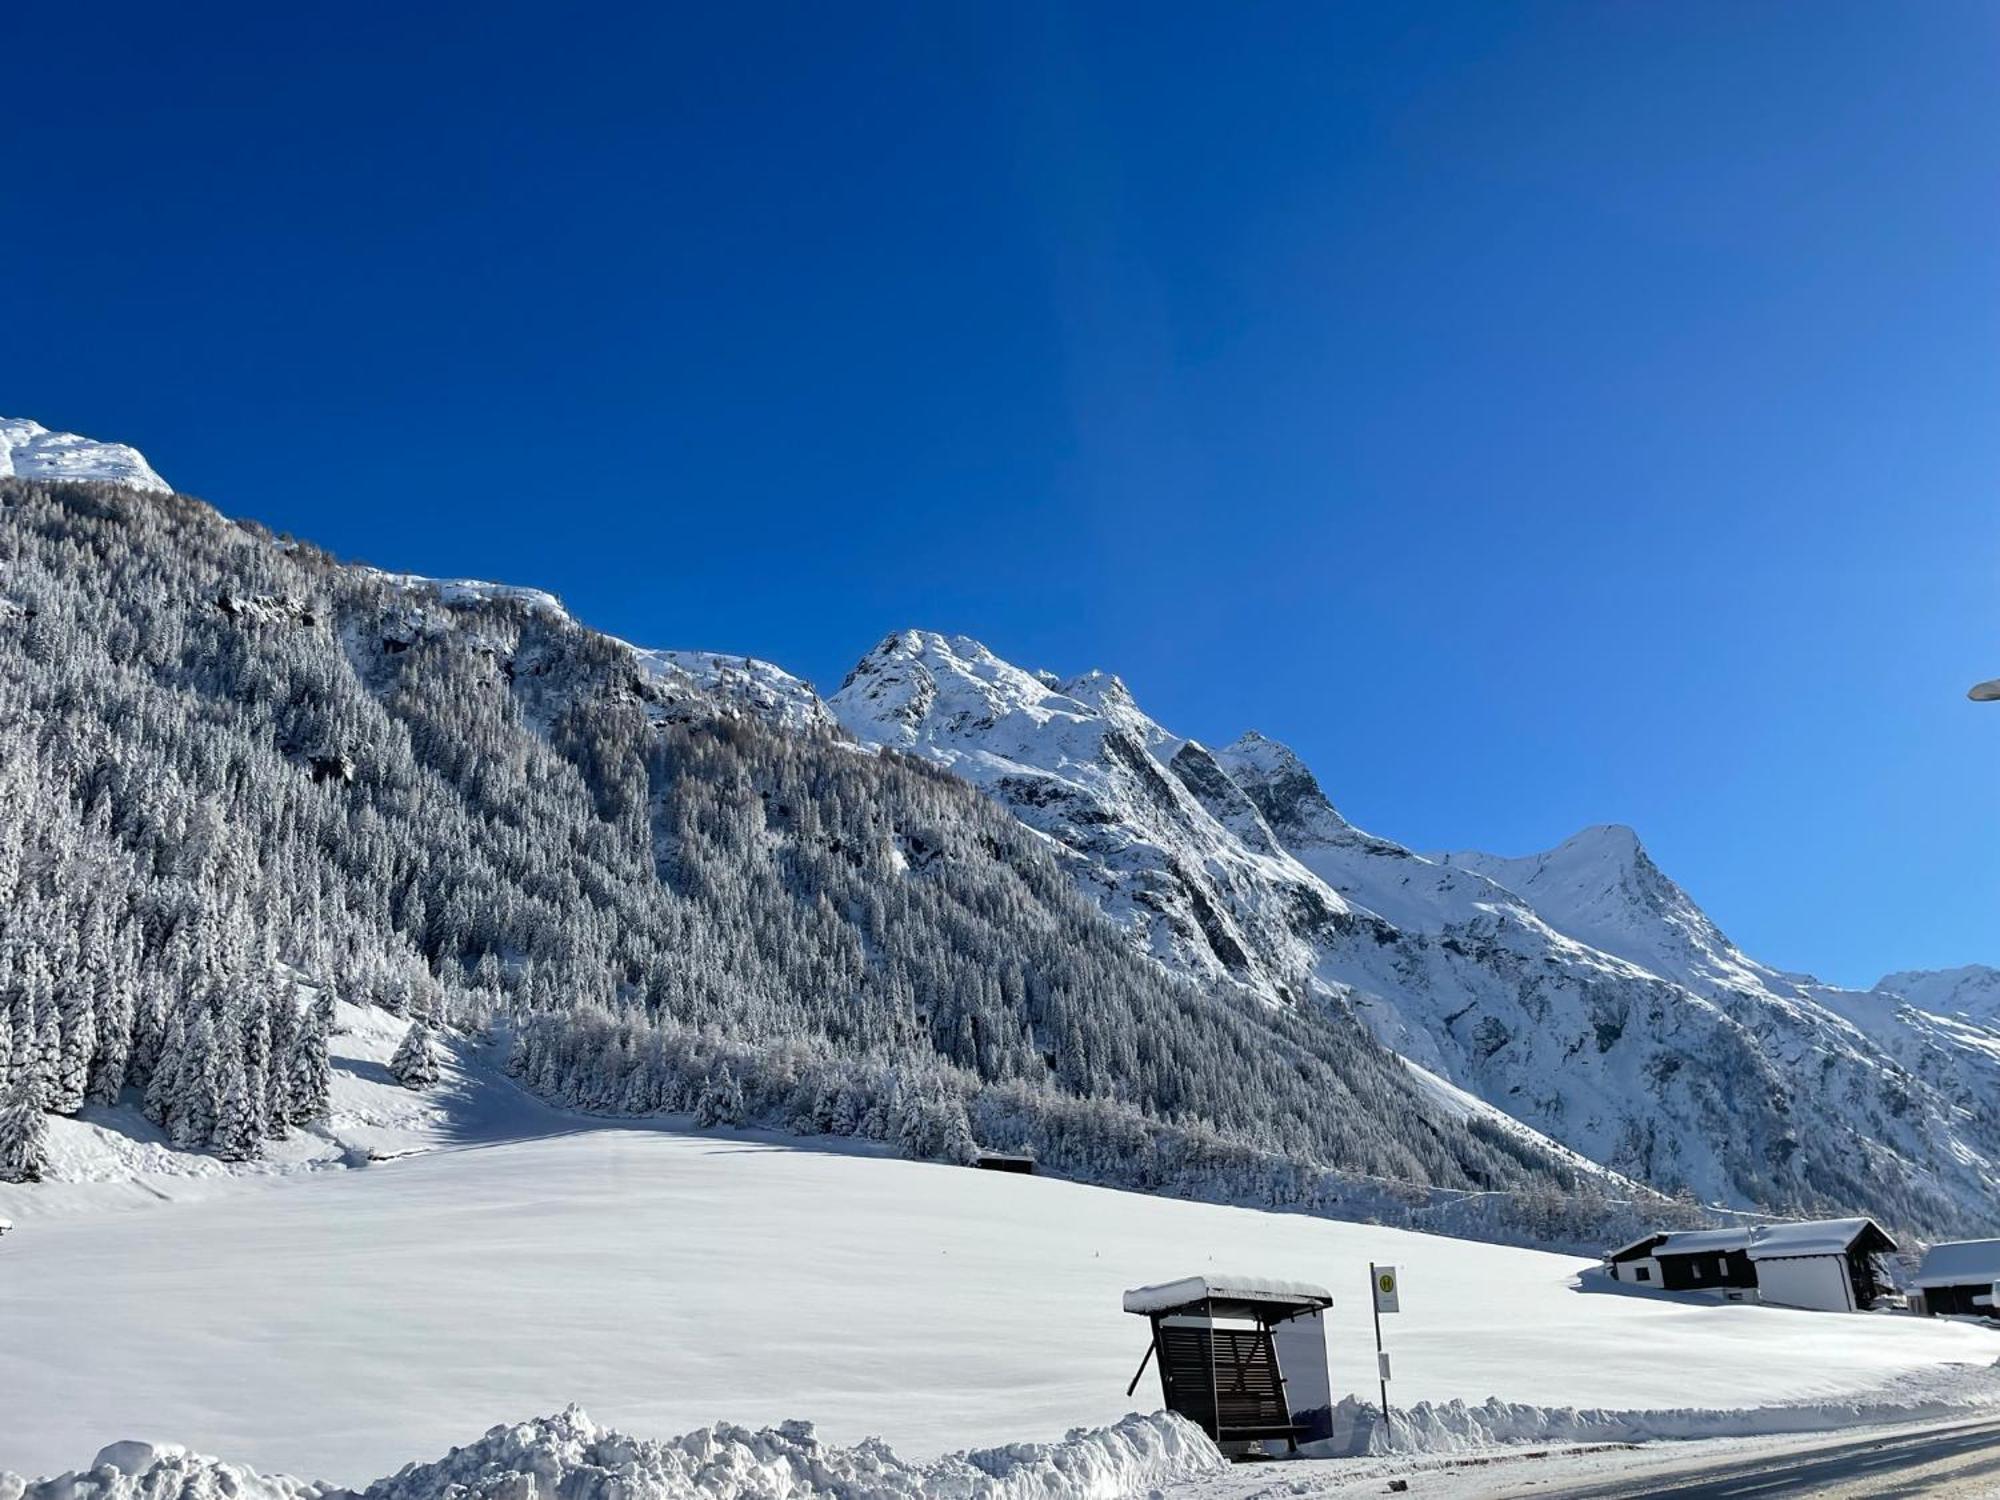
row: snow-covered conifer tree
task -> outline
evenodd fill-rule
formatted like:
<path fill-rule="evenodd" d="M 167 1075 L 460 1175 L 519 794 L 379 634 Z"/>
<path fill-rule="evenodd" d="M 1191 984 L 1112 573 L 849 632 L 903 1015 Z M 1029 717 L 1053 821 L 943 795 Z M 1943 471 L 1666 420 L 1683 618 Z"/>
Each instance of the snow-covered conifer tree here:
<path fill-rule="evenodd" d="M 426 1088 L 436 1083 L 439 1076 L 439 1063 L 426 1025 L 421 1019 L 412 1021 L 389 1065 L 392 1075 L 406 1087 L 414 1089 Z"/>
<path fill-rule="evenodd" d="M 292 1124 L 306 1124 L 325 1117 L 330 1107 L 331 1080 L 329 1046 L 334 1014 L 332 990 L 324 987 L 306 1012 L 292 1050 L 289 1119 Z"/>
<path fill-rule="evenodd" d="M 46 1101 L 48 1108 L 56 1113 L 73 1114 L 81 1107 L 86 1097 L 90 1078 L 90 1066 L 96 1051 L 96 998 L 82 987 L 93 976 L 87 971 L 76 979 L 59 1003 L 60 1035 Z"/>
<path fill-rule="evenodd" d="M 204 1007 L 189 1031 L 169 1109 L 168 1128 L 174 1145 L 183 1149 L 195 1149 L 209 1144 L 213 1137 L 220 1103 L 221 1070 L 214 1013 Z"/>
<path fill-rule="evenodd" d="M 179 1067 L 186 1048 L 186 1024 L 182 1011 L 176 1007 L 167 1021 L 145 1089 L 142 1107 L 147 1118 L 157 1125 L 167 1127 L 178 1086 Z"/>
<path fill-rule="evenodd" d="M 222 1080 L 216 1121 L 212 1139 L 217 1153 L 227 1161 L 251 1160 L 262 1152 L 263 1130 L 258 1100 L 253 1093 L 249 1070 L 237 1048 L 225 1048 L 220 1065 Z"/>
<path fill-rule="evenodd" d="M 38 1085 L 25 1077 L 15 1082 L 0 1103 L 0 1181 L 20 1183 L 38 1181 L 44 1171 L 46 1144 L 46 1117 L 42 1108 Z"/>

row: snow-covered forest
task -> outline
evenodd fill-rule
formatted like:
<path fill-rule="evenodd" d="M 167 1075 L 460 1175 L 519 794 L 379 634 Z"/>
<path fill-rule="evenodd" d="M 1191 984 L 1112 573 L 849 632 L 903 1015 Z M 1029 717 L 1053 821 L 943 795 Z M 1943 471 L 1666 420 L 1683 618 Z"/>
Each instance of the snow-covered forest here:
<path fill-rule="evenodd" d="M 949 774 L 897 753 L 864 754 L 830 728 L 784 733 L 712 696 L 668 692 L 624 648 L 531 597 L 441 597 L 220 516 L 195 501 L 103 486 L 10 479 L 0 486 L 0 1064 L 7 1103 L 0 1159 L 10 1177 L 33 1176 L 39 1116 L 127 1095 L 184 1145 L 243 1157 L 324 1109 L 328 1017 L 336 994 L 446 1029 L 502 1029 L 521 1081 L 553 1101 L 609 1112 L 692 1111 L 705 1122 L 757 1122 L 891 1140 L 912 1155 L 963 1160 L 977 1145 L 1034 1150 L 1050 1167 L 1107 1180 L 1332 1207 L 1355 1176 L 1450 1189 L 1519 1188 L 1539 1221 L 1605 1213 L 1600 1181 L 1521 1135 L 1441 1111 L 1358 1025 L 1332 1009 L 1276 1007 L 1177 977 L 1139 955 L 1081 895 L 1038 837 Z"/>

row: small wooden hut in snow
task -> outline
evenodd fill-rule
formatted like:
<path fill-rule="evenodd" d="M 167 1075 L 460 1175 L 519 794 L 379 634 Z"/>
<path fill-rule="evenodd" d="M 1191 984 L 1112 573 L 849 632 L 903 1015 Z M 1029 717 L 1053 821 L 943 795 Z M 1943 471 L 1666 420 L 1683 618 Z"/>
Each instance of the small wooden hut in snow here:
<path fill-rule="evenodd" d="M 1201 1426 L 1227 1452 L 1240 1456 L 1278 1443 L 1295 1450 L 1299 1441 L 1331 1435 L 1331 1396 L 1322 1314 L 1333 1298 L 1323 1286 L 1261 1277 L 1211 1274 L 1126 1291 L 1123 1310 L 1150 1318 L 1152 1340 L 1126 1395 L 1136 1389 L 1149 1361 L 1158 1364 L 1164 1406 Z"/>
<path fill-rule="evenodd" d="M 1919 1301 L 1917 1309 L 1928 1316 L 1971 1315 L 2000 1320 L 2000 1238 L 1940 1243 L 1928 1249 L 1913 1280 Z"/>

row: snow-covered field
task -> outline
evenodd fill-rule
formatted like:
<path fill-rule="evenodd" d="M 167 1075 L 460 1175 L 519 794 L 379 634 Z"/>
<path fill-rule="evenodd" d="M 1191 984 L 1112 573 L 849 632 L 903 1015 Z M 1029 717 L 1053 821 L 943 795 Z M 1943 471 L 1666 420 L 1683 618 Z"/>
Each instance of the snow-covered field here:
<path fill-rule="evenodd" d="M 1700 1304 L 1577 1289 L 1578 1260 L 1392 1230 L 1198 1204 L 723 1134 L 591 1128 L 442 1150 L 353 1169 L 241 1178 L 153 1179 L 144 1195 L 98 1183 L 9 1192 L 0 1208 L 19 1228 L 0 1241 L 0 1468 L 33 1474 L 77 1467 L 112 1438 L 170 1439 L 256 1467 L 353 1485 L 469 1440 L 490 1426 L 581 1403 L 598 1421 L 636 1435 L 667 1437 L 723 1420 L 757 1426 L 805 1417 L 837 1444 L 879 1433 L 906 1457 L 1064 1433 L 1158 1404 L 1155 1385 L 1123 1395 L 1144 1346 L 1142 1321 L 1119 1312 L 1122 1288 L 1210 1268 L 1324 1280 L 1344 1295 L 1328 1321 L 1335 1393 L 1370 1391 L 1374 1367 L 1362 1277 L 1370 1259 L 1403 1267 L 1405 1312 L 1387 1321 L 1399 1402 L 1461 1398 L 1620 1408 L 1736 1407 L 1829 1397 L 1910 1380 L 1937 1388 L 1942 1364 L 1993 1365 L 2000 1333 L 1952 1323 Z"/>

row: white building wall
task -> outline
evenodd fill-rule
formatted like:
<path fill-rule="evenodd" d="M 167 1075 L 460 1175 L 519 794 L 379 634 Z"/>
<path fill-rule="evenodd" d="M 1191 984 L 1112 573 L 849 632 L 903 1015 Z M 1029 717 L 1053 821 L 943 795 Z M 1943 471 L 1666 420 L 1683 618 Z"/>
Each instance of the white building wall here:
<path fill-rule="evenodd" d="M 1834 1255 L 1763 1259 L 1755 1262 L 1760 1300 L 1764 1303 L 1817 1310 L 1854 1311 L 1852 1289 L 1845 1256 Z"/>
<path fill-rule="evenodd" d="M 1652 1257 L 1640 1257 L 1629 1261 L 1614 1264 L 1609 1267 L 1614 1280 L 1660 1289 L 1661 1284 L 1661 1270 L 1658 1260 Z M 1644 1276 L 1638 1275 L 1638 1267 L 1647 1270 Z"/>

